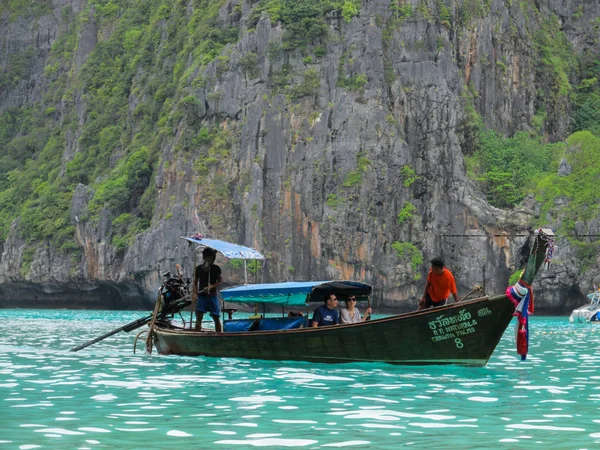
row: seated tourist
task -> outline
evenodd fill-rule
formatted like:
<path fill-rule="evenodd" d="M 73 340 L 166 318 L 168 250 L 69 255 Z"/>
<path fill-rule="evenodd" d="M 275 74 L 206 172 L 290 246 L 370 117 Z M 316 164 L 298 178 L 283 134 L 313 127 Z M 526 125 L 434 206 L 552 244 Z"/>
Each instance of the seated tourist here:
<path fill-rule="evenodd" d="M 313 316 L 312 323 L 312 327 L 328 326 L 333 325 L 337 325 L 339 322 L 339 315 L 337 310 L 335 309 L 338 303 L 337 298 L 334 294 L 328 294 L 325 298 L 325 303 L 314 311 Z"/>
<path fill-rule="evenodd" d="M 253 315 L 249 316 L 249 319 L 260 319 L 264 316 L 258 312 L 258 308 L 255 304 L 254 308 L 254 312 Z"/>
<path fill-rule="evenodd" d="M 340 311 L 340 323 L 343 324 L 353 323 L 357 323 L 368 320 L 371 314 L 371 308 L 367 309 L 364 316 L 361 318 L 360 312 L 356 306 L 356 298 L 354 295 L 350 295 L 345 301 L 346 308 L 342 308 Z"/>

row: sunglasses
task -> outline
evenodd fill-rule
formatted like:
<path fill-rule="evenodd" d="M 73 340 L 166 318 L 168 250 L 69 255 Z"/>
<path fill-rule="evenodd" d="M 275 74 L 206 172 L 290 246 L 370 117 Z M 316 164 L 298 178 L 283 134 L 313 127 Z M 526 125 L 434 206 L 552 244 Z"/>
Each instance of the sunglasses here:
<path fill-rule="evenodd" d="M 347 300 L 352 301 L 356 301 L 356 298 L 355 297 L 351 297 Z"/>

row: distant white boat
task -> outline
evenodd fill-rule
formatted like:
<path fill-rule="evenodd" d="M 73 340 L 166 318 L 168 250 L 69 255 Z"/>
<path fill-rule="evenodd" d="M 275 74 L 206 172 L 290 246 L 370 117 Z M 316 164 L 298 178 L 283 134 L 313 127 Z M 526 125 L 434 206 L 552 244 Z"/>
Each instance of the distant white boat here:
<path fill-rule="evenodd" d="M 600 319 L 599 315 L 600 311 L 600 290 L 598 290 L 593 293 L 586 295 L 590 299 L 590 303 L 573 310 L 569 318 L 569 323 L 588 323 L 588 322 L 600 324 Z"/>

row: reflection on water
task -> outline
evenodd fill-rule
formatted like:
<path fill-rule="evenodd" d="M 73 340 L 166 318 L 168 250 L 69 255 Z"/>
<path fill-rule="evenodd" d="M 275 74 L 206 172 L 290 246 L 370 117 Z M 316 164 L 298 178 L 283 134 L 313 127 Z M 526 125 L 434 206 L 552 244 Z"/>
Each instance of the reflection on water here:
<path fill-rule="evenodd" d="M 521 362 L 514 351 L 513 330 L 509 328 L 489 364 L 485 368 L 393 366 L 382 364 L 346 364 L 338 365 L 150 355 L 132 352 L 135 333 L 120 333 L 75 354 L 67 350 L 143 315 L 129 312 L 0 310 L 3 331 L 0 335 L 0 400 L 3 411 L 0 421 L 0 445 L 9 448 L 247 448 L 251 447 L 356 448 L 397 448 L 403 446 L 422 448 L 522 448 L 533 445 L 551 448 L 598 448 L 600 441 L 600 357 L 597 349 L 600 342 L 600 326 L 570 325 L 566 318 L 532 318 L 532 340 L 528 361 Z"/>

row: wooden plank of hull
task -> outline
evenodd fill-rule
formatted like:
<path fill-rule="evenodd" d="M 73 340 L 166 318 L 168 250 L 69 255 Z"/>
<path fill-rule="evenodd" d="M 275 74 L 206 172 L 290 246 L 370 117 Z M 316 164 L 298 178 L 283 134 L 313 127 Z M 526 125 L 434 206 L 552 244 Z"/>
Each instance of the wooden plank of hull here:
<path fill-rule="evenodd" d="M 512 318 L 514 307 L 506 296 L 500 295 L 494 297 L 479 299 L 356 324 L 278 331 L 223 333 L 176 330 L 160 327 L 155 328 L 158 353 L 191 356 L 227 357 L 273 360 L 294 360 L 318 362 L 344 362 L 363 361 L 421 365 L 432 364 L 453 364 L 482 366 L 487 363 Z"/>

